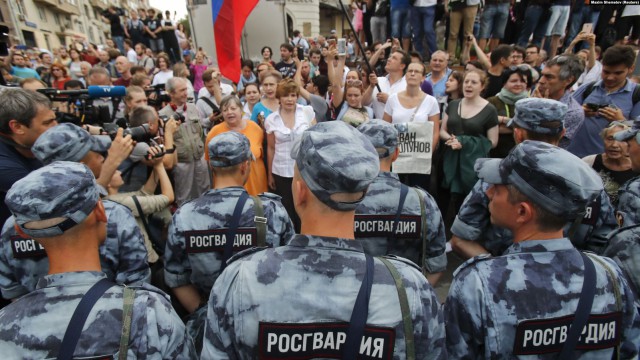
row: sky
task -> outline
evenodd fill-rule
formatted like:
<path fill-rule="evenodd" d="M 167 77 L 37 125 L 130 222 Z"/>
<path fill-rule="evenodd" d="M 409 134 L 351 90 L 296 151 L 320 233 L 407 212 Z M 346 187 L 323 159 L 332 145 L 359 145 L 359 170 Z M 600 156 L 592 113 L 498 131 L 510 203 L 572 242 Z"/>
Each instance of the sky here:
<path fill-rule="evenodd" d="M 170 10 L 173 16 L 174 11 L 177 11 L 177 20 L 184 18 L 187 13 L 186 0 L 150 0 L 150 5 L 163 11 Z"/>

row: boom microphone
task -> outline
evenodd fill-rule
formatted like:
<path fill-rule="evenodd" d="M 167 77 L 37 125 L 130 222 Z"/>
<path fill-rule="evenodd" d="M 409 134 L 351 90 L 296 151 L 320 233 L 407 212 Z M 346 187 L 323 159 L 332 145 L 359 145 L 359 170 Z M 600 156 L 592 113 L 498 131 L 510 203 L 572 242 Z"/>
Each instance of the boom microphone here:
<path fill-rule="evenodd" d="M 126 88 L 123 86 L 100 86 L 92 85 L 87 87 L 89 89 L 73 90 L 59 90 L 50 88 L 42 89 L 38 89 L 37 91 L 46 95 L 51 96 L 75 96 L 88 95 L 89 98 L 118 97 L 124 97 L 126 94 Z"/>

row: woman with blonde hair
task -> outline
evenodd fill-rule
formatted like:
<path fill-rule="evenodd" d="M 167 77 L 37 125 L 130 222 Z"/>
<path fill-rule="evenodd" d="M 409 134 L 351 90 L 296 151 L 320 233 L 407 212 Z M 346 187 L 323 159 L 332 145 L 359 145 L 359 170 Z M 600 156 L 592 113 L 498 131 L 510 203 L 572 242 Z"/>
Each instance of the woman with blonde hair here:
<path fill-rule="evenodd" d="M 263 159 L 264 155 L 263 143 L 264 133 L 262 129 L 255 123 L 247 119 L 243 115 L 243 106 L 239 98 L 234 95 L 228 95 L 221 100 L 220 107 L 224 121 L 213 127 L 206 137 L 205 145 L 208 149 L 208 143 L 216 136 L 225 132 L 234 131 L 241 133 L 249 139 L 252 153 L 256 159 L 251 162 L 249 177 L 244 186 L 247 191 L 250 195 L 256 195 L 268 191 L 266 170 Z M 205 151 L 205 159 L 209 162 L 209 154 Z"/>

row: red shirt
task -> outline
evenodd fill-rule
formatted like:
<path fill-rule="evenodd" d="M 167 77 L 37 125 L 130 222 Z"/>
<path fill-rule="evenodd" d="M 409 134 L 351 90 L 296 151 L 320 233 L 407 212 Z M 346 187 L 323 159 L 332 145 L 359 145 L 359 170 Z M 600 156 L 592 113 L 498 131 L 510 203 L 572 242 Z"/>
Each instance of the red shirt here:
<path fill-rule="evenodd" d="M 121 77 L 119 78 L 113 82 L 113 85 L 116 86 L 123 86 L 128 87 L 130 83 L 131 79 L 132 78 L 126 79 L 126 80 Z"/>

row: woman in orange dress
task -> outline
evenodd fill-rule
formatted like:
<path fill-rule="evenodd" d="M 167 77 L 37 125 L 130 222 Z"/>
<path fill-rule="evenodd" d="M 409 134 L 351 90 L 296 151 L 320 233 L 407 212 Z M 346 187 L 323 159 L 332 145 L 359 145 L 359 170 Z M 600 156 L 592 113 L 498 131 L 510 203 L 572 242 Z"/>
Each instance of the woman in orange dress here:
<path fill-rule="evenodd" d="M 222 99 L 220 106 L 224 121 L 211 129 L 206 138 L 207 149 L 210 141 L 216 136 L 222 133 L 230 131 L 236 131 L 246 136 L 249 140 L 252 152 L 256 159 L 251 164 L 249 177 L 244 187 L 250 195 L 256 195 L 268 191 L 266 171 L 263 158 L 264 154 L 264 150 L 262 146 L 264 137 L 264 133 L 261 127 L 254 122 L 243 118 L 243 106 L 239 98 L 234 95 L 229 95 Z M 205 151 L 206 160 L 209 161 L 208 151 Z"/>

